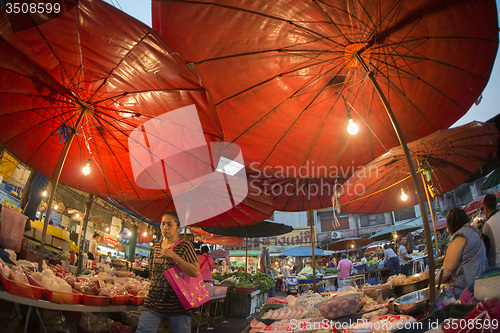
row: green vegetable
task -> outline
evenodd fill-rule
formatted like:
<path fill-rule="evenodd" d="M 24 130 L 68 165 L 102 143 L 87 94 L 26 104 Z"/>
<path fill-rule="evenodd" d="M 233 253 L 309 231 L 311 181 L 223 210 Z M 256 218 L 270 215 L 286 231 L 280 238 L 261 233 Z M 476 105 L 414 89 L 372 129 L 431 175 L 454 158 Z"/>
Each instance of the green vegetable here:
<path fill-rule="evenodd" d="M 269 310 L 273 310 L 281 308 L 285 306 L 285 304 L 275 303 L 266 303 L 262 306 L 261 311 L 262 312 L 264 312 Z"/>

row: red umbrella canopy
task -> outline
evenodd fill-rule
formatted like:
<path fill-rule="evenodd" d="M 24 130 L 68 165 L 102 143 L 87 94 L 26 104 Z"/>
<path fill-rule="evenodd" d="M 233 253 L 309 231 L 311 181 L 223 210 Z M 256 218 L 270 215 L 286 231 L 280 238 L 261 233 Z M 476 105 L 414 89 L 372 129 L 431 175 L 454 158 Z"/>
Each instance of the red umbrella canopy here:
<path fill-rule="evenodd" d="M 119 201 L 121 205 L 135 212 L 140 215 L 157 222 L 161 222 L 161 219 L 165 212 L 175 210 L 180 214 L 180 212 L 188 212 L 189 216 L 187 217 L 179 215 L 182 225 L 192 225 L 198 227 L 244 226 L 261 222 L 271 216 L 275 210 L 271 198 L 260 189 L 253 186 L 248 186 L 248 192 L 245 198 L 240 200 L 229 209 L 224 208 L 220 210 L 220 202 L 225 199 L 225 193 L 217 192 L 206 192 L 205 200 L 201 200 L 189 202 L 190 207 L 182 209 L 175 206 L 174 201 L 171 197 L 167 197 L 156 199 L 134 200 Z M 217 212 L 223 212 L 216 215 Z M 212 215 L 211 217 L 204 217 Z"/>
<path fill-rule="evenodd" d="M 40 5 L 51 6 L 52 14 L 46 14 L 39 10 L 34 13 L 7 14 L 7 5 L 0 12 L 0 106 L 0 141 L 16 156 L 29 166 L 51 178 L 56 174 L 56 166 L 68 137 L 76 126 L 76 135 L 70 148 L 60 180 L 64 184 L 90 193 L 118 198 L 140 198 L 165 196 L 170 194 L 166 186 L 146 172 L 145 177 L 157 183 L 157 188 L 137 185 L 138 169 L 133 170 L 133 164 L 143 172 L 149 164 L 149 158 L 161 159 L 165 169 L 171 167 L 162 155 L 162 144 L 166 145 L 173 139 L 159 130 L 150 130 L 151 120 L 160 121 L 175 110 L 194 109 L 193 118 L 200 125 L 196 128 L 206 142 L 220 141 L 222 133 L 207 90 L 201 86 L 198 79 L 155 31 L 104 2 L 95 0 L 67 0 L 61 5 L 61 1 L 46 1 Z M 92 171 L 88 176 L 82 175 L 82 168 L 88 162 Z M 138 146 L 149 153 L 137 155 Z M 137 140 L 131 137 L 132 133 L 141 134 Z"/>
<path fill-rule="evenodd" d="M 332 168 L 352 169 L 364 165 L 399 143 L 369 76 L 376 79 L 393 110 L 407 141 L 415 140 L 440 129 L 447 128 L 462 116 L 479 97 L 489 78 L 498 47 L 497 14 L 494 0 L 445 0 L 377 1 L 373 0 L 317 1 L 260 0 L 235 2 L 224 0 L 153 0 L 153 26 L 193 69 L 212 93 L 226 140 L 239 144 L 248 160 L 258 168 L 279 171 L 287 167 L 288 177 L 296 177 L 303 168 L 307 178 L 331 178 Z M 359 134 L 349 137 L 345 130 L 350 116 L 359 125 Z"/>
<path fill-rule="evenodd" d="M 429 188 L 434 195 L 438 196 L 455 188 L 476 173 L 487 160 L 495 154 L 500 134 L 494 124 L 473 122 L 465 125 L 436 132 L 424 138 L 412 142 L 408 144 L 409 149 L 418 170 L 425 175 L 426 181 L 425 186 Z M 339 190 L 339 201 L 342 211 L 359 214 L 372 214 L 402 209 L 417 204 L 417 199 L 406 160 L 402 148 L 398 147 L 392 149 L 357 171 Z M 407 196 L 406 202 L 401 199 L 402 189 Z"/>
<path fill-rule="evenodd" d="M 290 211 L 294 212 L 320 209 L 332 207 L 333 205 L 332 197 L 336 191 L 346 180 L 346 178 L 288 178 L 283 175 L 273 175 L 266 172 L 262 172 L 258 169 L 254 169 L 248 174 L 248 178 L 252 186 L 257 186 L 269 195 L 273 200 L 275 209 L 279 211 Z"/>
<path fill-rule="evenodd" d="M 345 250 L 353 248 L 357 248 L 365 246 L 374 242 L 372 239 L 364 238 L 346 238 L 320 247 L 324 250 L 329 250 L 336 251 Z"/>

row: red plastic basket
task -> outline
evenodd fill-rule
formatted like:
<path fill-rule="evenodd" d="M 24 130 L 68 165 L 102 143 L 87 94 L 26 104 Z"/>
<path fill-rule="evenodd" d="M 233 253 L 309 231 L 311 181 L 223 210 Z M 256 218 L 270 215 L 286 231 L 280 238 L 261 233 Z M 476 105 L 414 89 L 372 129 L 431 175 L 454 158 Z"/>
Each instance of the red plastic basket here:
<path fill-rule="evenodd" d="M 131 304 L 136 305 L 140 305 L 145 301 L 143 300 L 147 297 L 145 296 L 132 296 L 130 299 Z"/>
<path fill-rule="evenodd" d="M 79 293 L 79 292 L 75 290 L 74 289 L 72 294 L 63 292 L 53 291 L 46 289 L 45 288 L 44 295 L 49 301 L 62 304 L 78 304 L 83 294 Z"/>
<path fill-rule="evenodd" d="M 99 296 L 89 295 L 83 294 L 83 296 L 81 299 L 82 304 L 90 306 L 106 306 L 110 304 L 111 298 L 112 297 L 106 296 Z"/>
<path fill-rule="evenodd" d="M 124 305 L 130 300 L 131 296 L 132 295 L 121 295 L 117 296 L 112 296 L 110 301 L 111 305 Z"/>
<path fill-rule="evenodd" d="M 0 273 L 0 280 L 8 292 L 14 295 L 29 298 L 35 299 L 39 300 L 43 293 L 44 289 L 35 281 L 29 277 L 28 278 L 34 285 L 25 284 L 14 281 L 6 278 Z"/>

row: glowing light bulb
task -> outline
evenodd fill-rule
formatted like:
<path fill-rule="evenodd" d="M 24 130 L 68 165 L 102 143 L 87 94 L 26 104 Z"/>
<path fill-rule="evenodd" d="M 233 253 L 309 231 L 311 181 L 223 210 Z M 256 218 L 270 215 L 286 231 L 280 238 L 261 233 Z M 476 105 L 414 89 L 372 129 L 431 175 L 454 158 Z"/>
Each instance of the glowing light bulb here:
<path fill-rule="evenodd" d="M 42 196 L 45 197 L 47 196 L 47 192 L 45 189 L 42 193 Z"/>
<path fill-rule="evenodd" d="M 143 236 L 147 236 L 147 232 L 145 231 L 143 234 Z"/>
<path fill-rule="evenodd" d="M 403 189 L 401 191 L 401 199 L 402 201 L 406 201 L 407 199 L 408 198 Z"/>
<path fill-rule="evenodd" d="M 354 248 L 354 244 L 353 245 L 352 243 L 351 248 Z"/>
<path fill-rule="evenodd" d="M 80 217 L 79 213 L 76 213 L 76 218 L 79 218 Z"/>
<path fill-rule="evenodd" d="M 85 176 L 89 175 L 90 173 L 90 158 L 89 160 L 85 167 L 83 167 L 82 172 Z"/>
<path fill-rule="evenodd" d="M 57 204 L 54 206 L 54 210 L 57 210 L 58 209 L 58 205 Z"/>
<path fill-rule="evenodd" d="M 349 134 L 354 135 L 358 133 L 358 127 L 356 123 L 350 118 L 348 121 L 349 123 L 347 127 L 347 130 Z"/>
<path fill-rule="evenodd" d="M 133 234 L 129 231 L 128 234 L 129 237 Z"/>
<path fill-rule="evenodd" d="M 109 232 L 109 227 L 107 227 L 106 230 L 106 232 Z"/>

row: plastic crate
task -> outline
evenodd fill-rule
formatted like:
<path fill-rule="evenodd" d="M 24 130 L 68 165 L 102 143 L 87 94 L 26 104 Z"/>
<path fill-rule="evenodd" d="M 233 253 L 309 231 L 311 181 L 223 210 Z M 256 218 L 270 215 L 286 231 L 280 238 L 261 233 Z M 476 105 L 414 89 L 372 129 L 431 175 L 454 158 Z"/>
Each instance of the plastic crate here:
<path fill-rule="evenodd" d="M 1 282 L 9 293 L 15 295 L 28 298 L 39 300 L 43 293 L 44 289 L 35 281 L 28 276 L 28 280 L 34 285 L 19 283 L 13 280 L 7 279 L 0 273 L 0 280 Z"/>
<path fill-rule="evenodd" d="M 299 278 L 298 283 L 300 284 L 313 283 L 313 279 L 309 279 L 301 280 Z M 322 279 L 320 278 L 316 278 L 316 282 L 318 282 Z"/>
<path fill-rule="evenodd" d="M 365 280 L 365 283 L 371 285 L 375 285 L 377 284 L 376 279 L 377 278 L 372 278 Z"/>
<path fill-rule="evenodd" d="M 72 294 L 63 292 L 53 291 L 46 289 L 44 291 L 44 297 L 48 300 L 52 302 L 63 304 L 78 304 L 83 294 L 75 290 L 74 289 Z"/>
<path fill-rule="evenodd" d="M 146 297 L 147 296 L 137 296 L 131 295 L 130 299 L 130 303 L 134 305 L 141 305 Z"/>
<path fill-rule="evenodd" d="M 82 304 L 90 306 L 106 306 L 110 304 L 111 298 L 112 297 L 106 296 L 101 296 L 87 295 L 85 293 L 81 299 Z"/>
<path fill-rule="evenodd" d="M 131 297 L 131 295 L 120 295 L 116 296 L 111 296 L 110 304 L 113 305 L 124 305 L 128 303 Z"/>

